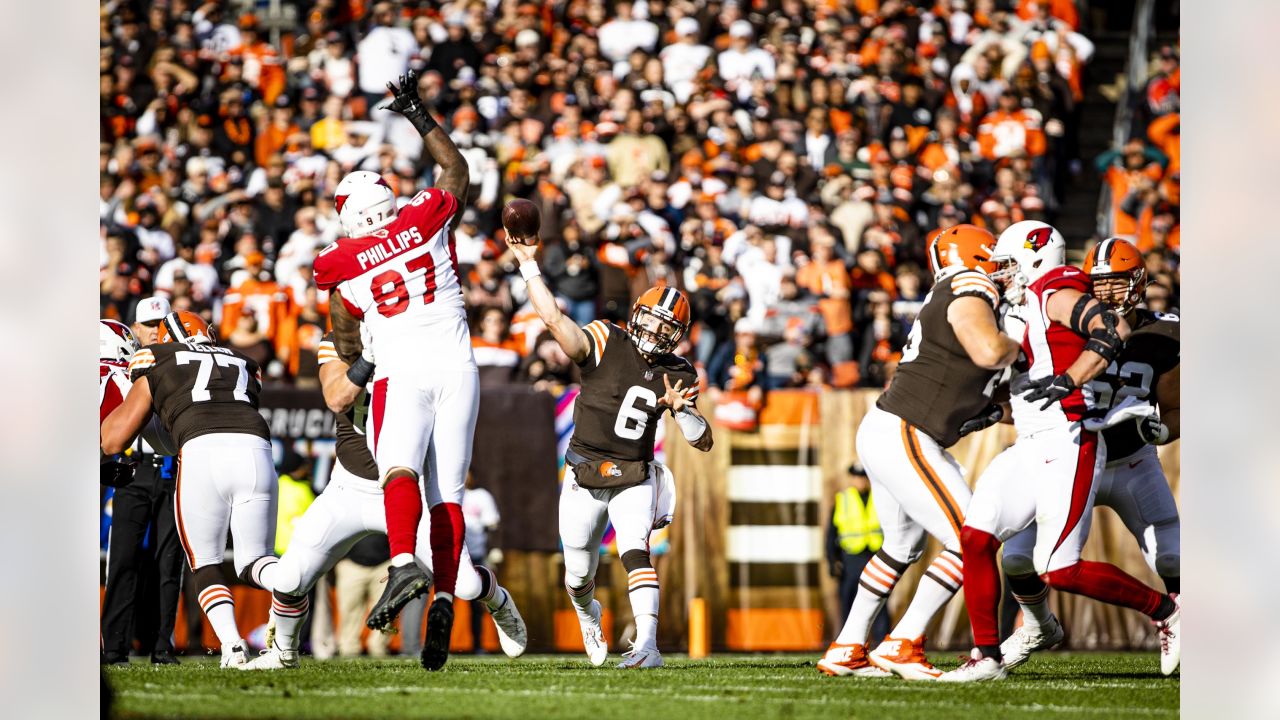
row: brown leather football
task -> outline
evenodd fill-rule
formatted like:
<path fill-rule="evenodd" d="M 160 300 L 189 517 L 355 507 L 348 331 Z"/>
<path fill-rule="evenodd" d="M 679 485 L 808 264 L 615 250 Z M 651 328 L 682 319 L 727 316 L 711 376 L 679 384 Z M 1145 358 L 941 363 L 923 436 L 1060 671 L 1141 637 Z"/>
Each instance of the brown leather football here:
<path fill-rule="evenodd" d="M 501 222 L 511 239 L 529 245 L 536 244 L 541 222 L 540 208 L 533 202 L 526 199 L 515 199 L 508 203 L 503 209 L 501 216 Z"/>

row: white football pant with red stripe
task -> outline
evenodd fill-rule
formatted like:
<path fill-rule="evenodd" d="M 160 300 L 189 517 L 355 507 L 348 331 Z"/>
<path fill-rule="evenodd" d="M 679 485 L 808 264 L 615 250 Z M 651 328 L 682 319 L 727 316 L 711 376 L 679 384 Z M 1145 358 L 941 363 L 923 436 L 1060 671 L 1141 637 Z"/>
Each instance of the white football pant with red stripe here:
<path fill-rule="evenodd" d="M 479 400 L 479 385 L 477 370 L 432 370 L 420 378 L 383 377 L 374 381 L 365 435 L 381 476 L 398 467 L 418 471 L 427 465 L 429 481 L 427 489 L 428 507 L 444 502 L 460 504 L 471 457 Z"/>

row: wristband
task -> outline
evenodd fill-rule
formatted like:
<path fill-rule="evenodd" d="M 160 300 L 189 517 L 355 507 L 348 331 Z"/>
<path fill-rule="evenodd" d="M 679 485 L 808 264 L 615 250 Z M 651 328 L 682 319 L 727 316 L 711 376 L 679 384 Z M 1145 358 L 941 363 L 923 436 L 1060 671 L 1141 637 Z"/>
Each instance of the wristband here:
<path fill-rule="evenodd" d="M 375 369 L 375 365 L 362 356 L 356 359 L 349 368 L 346 374 L 347 378 L 353 384 L 362 388 L 366 386 Z"/>
<path fill-rule="evenodd" d="M 520 264 L 519 267 L 520 273 L 526 282 L 541 275 L 540 269 L 537 263 L 532 261 L 527 261 Z"/>
<path fill-rule="evenodd" d="M 707 426 L 705 418 L 695 414 L 686 407 L 673 415 L 683 434 L 686 440 L 690 442 L 695 442 L 702 437 L 705 433 Z"/>

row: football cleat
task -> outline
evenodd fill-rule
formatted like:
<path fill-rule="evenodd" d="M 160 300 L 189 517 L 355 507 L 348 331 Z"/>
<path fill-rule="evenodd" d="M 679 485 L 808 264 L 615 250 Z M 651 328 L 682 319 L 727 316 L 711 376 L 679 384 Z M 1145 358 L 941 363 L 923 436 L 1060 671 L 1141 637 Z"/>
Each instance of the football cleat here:
<path fill-rule="evenodd" d="M 222 645 L 222 655 L 220 664 L 220 668 L 237 667 L 241 666 L 249 661 L 248 645 L 245 640 L 241 639 L 233 643 Z"/>
<path fill-rule="evenodd" d="M 935 680 L 943 673 L 929 663 L 923 649 L 925 637 L 922 636 L 913 640 L 887 637 L 871 652 L 866 654 L 866 660 L 879 669 L 893 673 L 907 680 Z"/>
<path fill-rule="evenodd" d="M 443 598 L 436 598 L 428 611 L 426 635 L 420 657 L 422 666 L 429 671 L 439 671 L 447 662 L 454 618 L 454 609 L 451 601 Z"/>
<path fill-rule="evenodd" d="M 527 645 L 527 629 L 512 596 L 507 592 L 505 601 L 502 606 L 491 612 L 502 650 L 508 657 L 513 658 L 519 657 L 525 652 Z"/>
<path fill-rule="evenodd" d="M 386 587 L 381 596 L 371 609 L 366 621 L 366 626 L 372 630 L 383 630 L 389 628 L 407 603 L 426 592 L 433 579 L 414 562 L 403 566 L 389 568 Z"/>
<path fill-rule="evenodd" d="M 978 649 L 974 648 L 969 659 L 958 668 L 942 674 L 936 679 L 940 682 L 965 683 L 1005 679 L 1009 676 L 1003 662 L 989 657 L 984 657 Z"/>
<path fill-rule="evenodd" d="M 259 656 L 238 667 L 241 671 L 266 670 L 293 669 L 300 667 L 299 653 L 295 651 L 287 651 L 272 647 L 261 652 Z"/>
<path fill-rule="evenodd" d="M 639 669 L 658 668 L 664 665 L 662 657 L 656 647 L 638 647 L 632 642 L 631 649 L 623 653 L 623 661 L 616 666 L 619 669 Z"/>
<path fill-rule="evenodd" d="M 1033 652 L 1048 649 L 1062 642 L 1065 636 L 1063 628 L 1056 616 L 1051 615 L 1047 626 L 1038 626 L 1025 623 L 1015 630 L 1013 634 L 1002 643 L 1000 647 L 1005 668 L 1012 669 L 1026 662 Z"/>
<path fill-rule="evenodd" d="M 602 666 L 606 661 L 608 653 L 608 645 L 601 628 L 601 606 L 598 600 L 593 600 L 585 617 L 579 612 L 579 619 L 585 650 L 592 665 L 598 667 Z"/>
<path fill-rule="evenodd" d="M 891 673 L 870 664 L 867 659 L 864 644 L 841 644 L 833 642 L 829 647 L 822 659 L 818 661 L 817 668 L 826 675 L 833 676 L 884 677 L 890 677 Z"/>
<path fill-rule="evenodd" d="M 1161 655 L 1161 671 L 1163 675 L 1169 676 L 1180 666 L 1180 604 L 1177 596 L 1169 595 L 1177 607 L 1171 615 L 1162 621 L 1152 621 L 1159 635 Z"/>

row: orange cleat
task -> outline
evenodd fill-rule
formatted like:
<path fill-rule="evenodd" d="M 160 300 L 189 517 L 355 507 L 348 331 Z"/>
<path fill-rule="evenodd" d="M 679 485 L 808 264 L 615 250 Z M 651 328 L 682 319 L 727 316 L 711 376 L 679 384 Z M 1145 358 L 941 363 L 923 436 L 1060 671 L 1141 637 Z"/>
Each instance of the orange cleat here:
<path fill-rule="evenodd" d="M 841 644 L 833 642 L 817 665 L 818 669 L 826 675 L 833 676 L 888 677 L 892 674 L 871 665 L 867 660 L 865 646 L 861 644 Z"/>
<path fill-rule="evenodd" d="M 929 663 L 923 650 L 925 638 L 922 636 L 913 640 L 888 637 L 873 651 L 867 655 L 867 661 L 879 669 L 894 673 L 907 680 L 935 680 L 943 673 Z"/>

